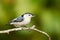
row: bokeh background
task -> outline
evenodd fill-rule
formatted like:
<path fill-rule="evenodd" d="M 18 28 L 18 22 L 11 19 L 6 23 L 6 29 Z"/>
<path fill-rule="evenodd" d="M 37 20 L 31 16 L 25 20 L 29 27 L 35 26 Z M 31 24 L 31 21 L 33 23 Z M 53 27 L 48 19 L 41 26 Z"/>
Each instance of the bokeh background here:
<path fill-rule="evenodd" d="M 0 0 L 0 30 L 5 30 L 9 29 L 14 28 L 14 27 L 7 25 L 9 26 L 5 25 L 11 20 L 17 17 L 18 16 L 19 16 L 27 12 L 31 12 L 33 14 L 37 16 L 34 18 L 32 18 L 32 22 L 27 26 L 33 26 L 31 25 L 35 24 L 37 29 L 41 30 L 46 32 L 51 36 L 52 40 L 60 40 L 60 0 Z M 10 34 L 5 33 L 6 34 L 1 33 L 3 34 L 0 34 L 0 40 L 48 40 L 48 38 L 44 35 L 35 31 L 25 30 L 21 30 L 23 31 L 18 31 L 10 32 Z"/>

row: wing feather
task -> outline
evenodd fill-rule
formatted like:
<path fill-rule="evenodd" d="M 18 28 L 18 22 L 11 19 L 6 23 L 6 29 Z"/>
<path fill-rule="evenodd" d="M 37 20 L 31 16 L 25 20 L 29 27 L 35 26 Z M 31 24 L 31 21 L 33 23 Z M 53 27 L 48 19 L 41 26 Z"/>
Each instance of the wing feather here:
<path fill-rule="evenodd" d="M 10 22 L 21 22 L 25 19 L 21 16 L 19 17 L 14 19 Z"/>

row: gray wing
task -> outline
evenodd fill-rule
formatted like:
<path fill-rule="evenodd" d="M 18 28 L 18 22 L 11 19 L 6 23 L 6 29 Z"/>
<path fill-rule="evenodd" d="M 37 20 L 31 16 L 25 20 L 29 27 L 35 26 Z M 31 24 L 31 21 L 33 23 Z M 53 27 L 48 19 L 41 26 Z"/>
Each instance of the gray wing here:
<path fill-rule="evenodd" d="M 12 20 L 11 22 L 21 22 L 25 19 L 21 16 L 19 17 L 18 17 Z"/>

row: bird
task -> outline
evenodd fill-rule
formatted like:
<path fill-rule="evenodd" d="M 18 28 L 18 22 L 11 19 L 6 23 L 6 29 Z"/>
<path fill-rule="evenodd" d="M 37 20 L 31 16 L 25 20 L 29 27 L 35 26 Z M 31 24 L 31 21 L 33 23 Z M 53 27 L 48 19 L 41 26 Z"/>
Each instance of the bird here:
<path fill-rule="evenodd" d="M 20 27 L 25 26 L 31 22 L 31 18 L 35 16 L 31 13 L 27 12 L 27 13 L 22 14 L 24 15 L 19 16 L 16 18 L 12 20 L 11 20 L 9 24 L 12 25 L 14 25 L 16 27 Z"/>

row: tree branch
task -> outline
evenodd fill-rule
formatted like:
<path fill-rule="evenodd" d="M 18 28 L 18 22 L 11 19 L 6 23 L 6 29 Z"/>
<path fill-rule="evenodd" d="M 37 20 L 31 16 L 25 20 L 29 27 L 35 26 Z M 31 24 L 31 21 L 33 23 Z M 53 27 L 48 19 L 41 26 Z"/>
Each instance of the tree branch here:
<path fill-rule="evenodd" d="M 0 33 L 8 33 L 9 35 L 9 32 L 13 31 L 24 30 L 34 30 L 47 36 L 48 38 L 48 40 L 51 40 L 51 38 L 46 32 L 39 30 L 35 28 L 35 25 L 31 26 L 33 27 L 29 27 L 27 28 L 25 27 L 15 28 L 7 30 L 0 31 Z"/>

